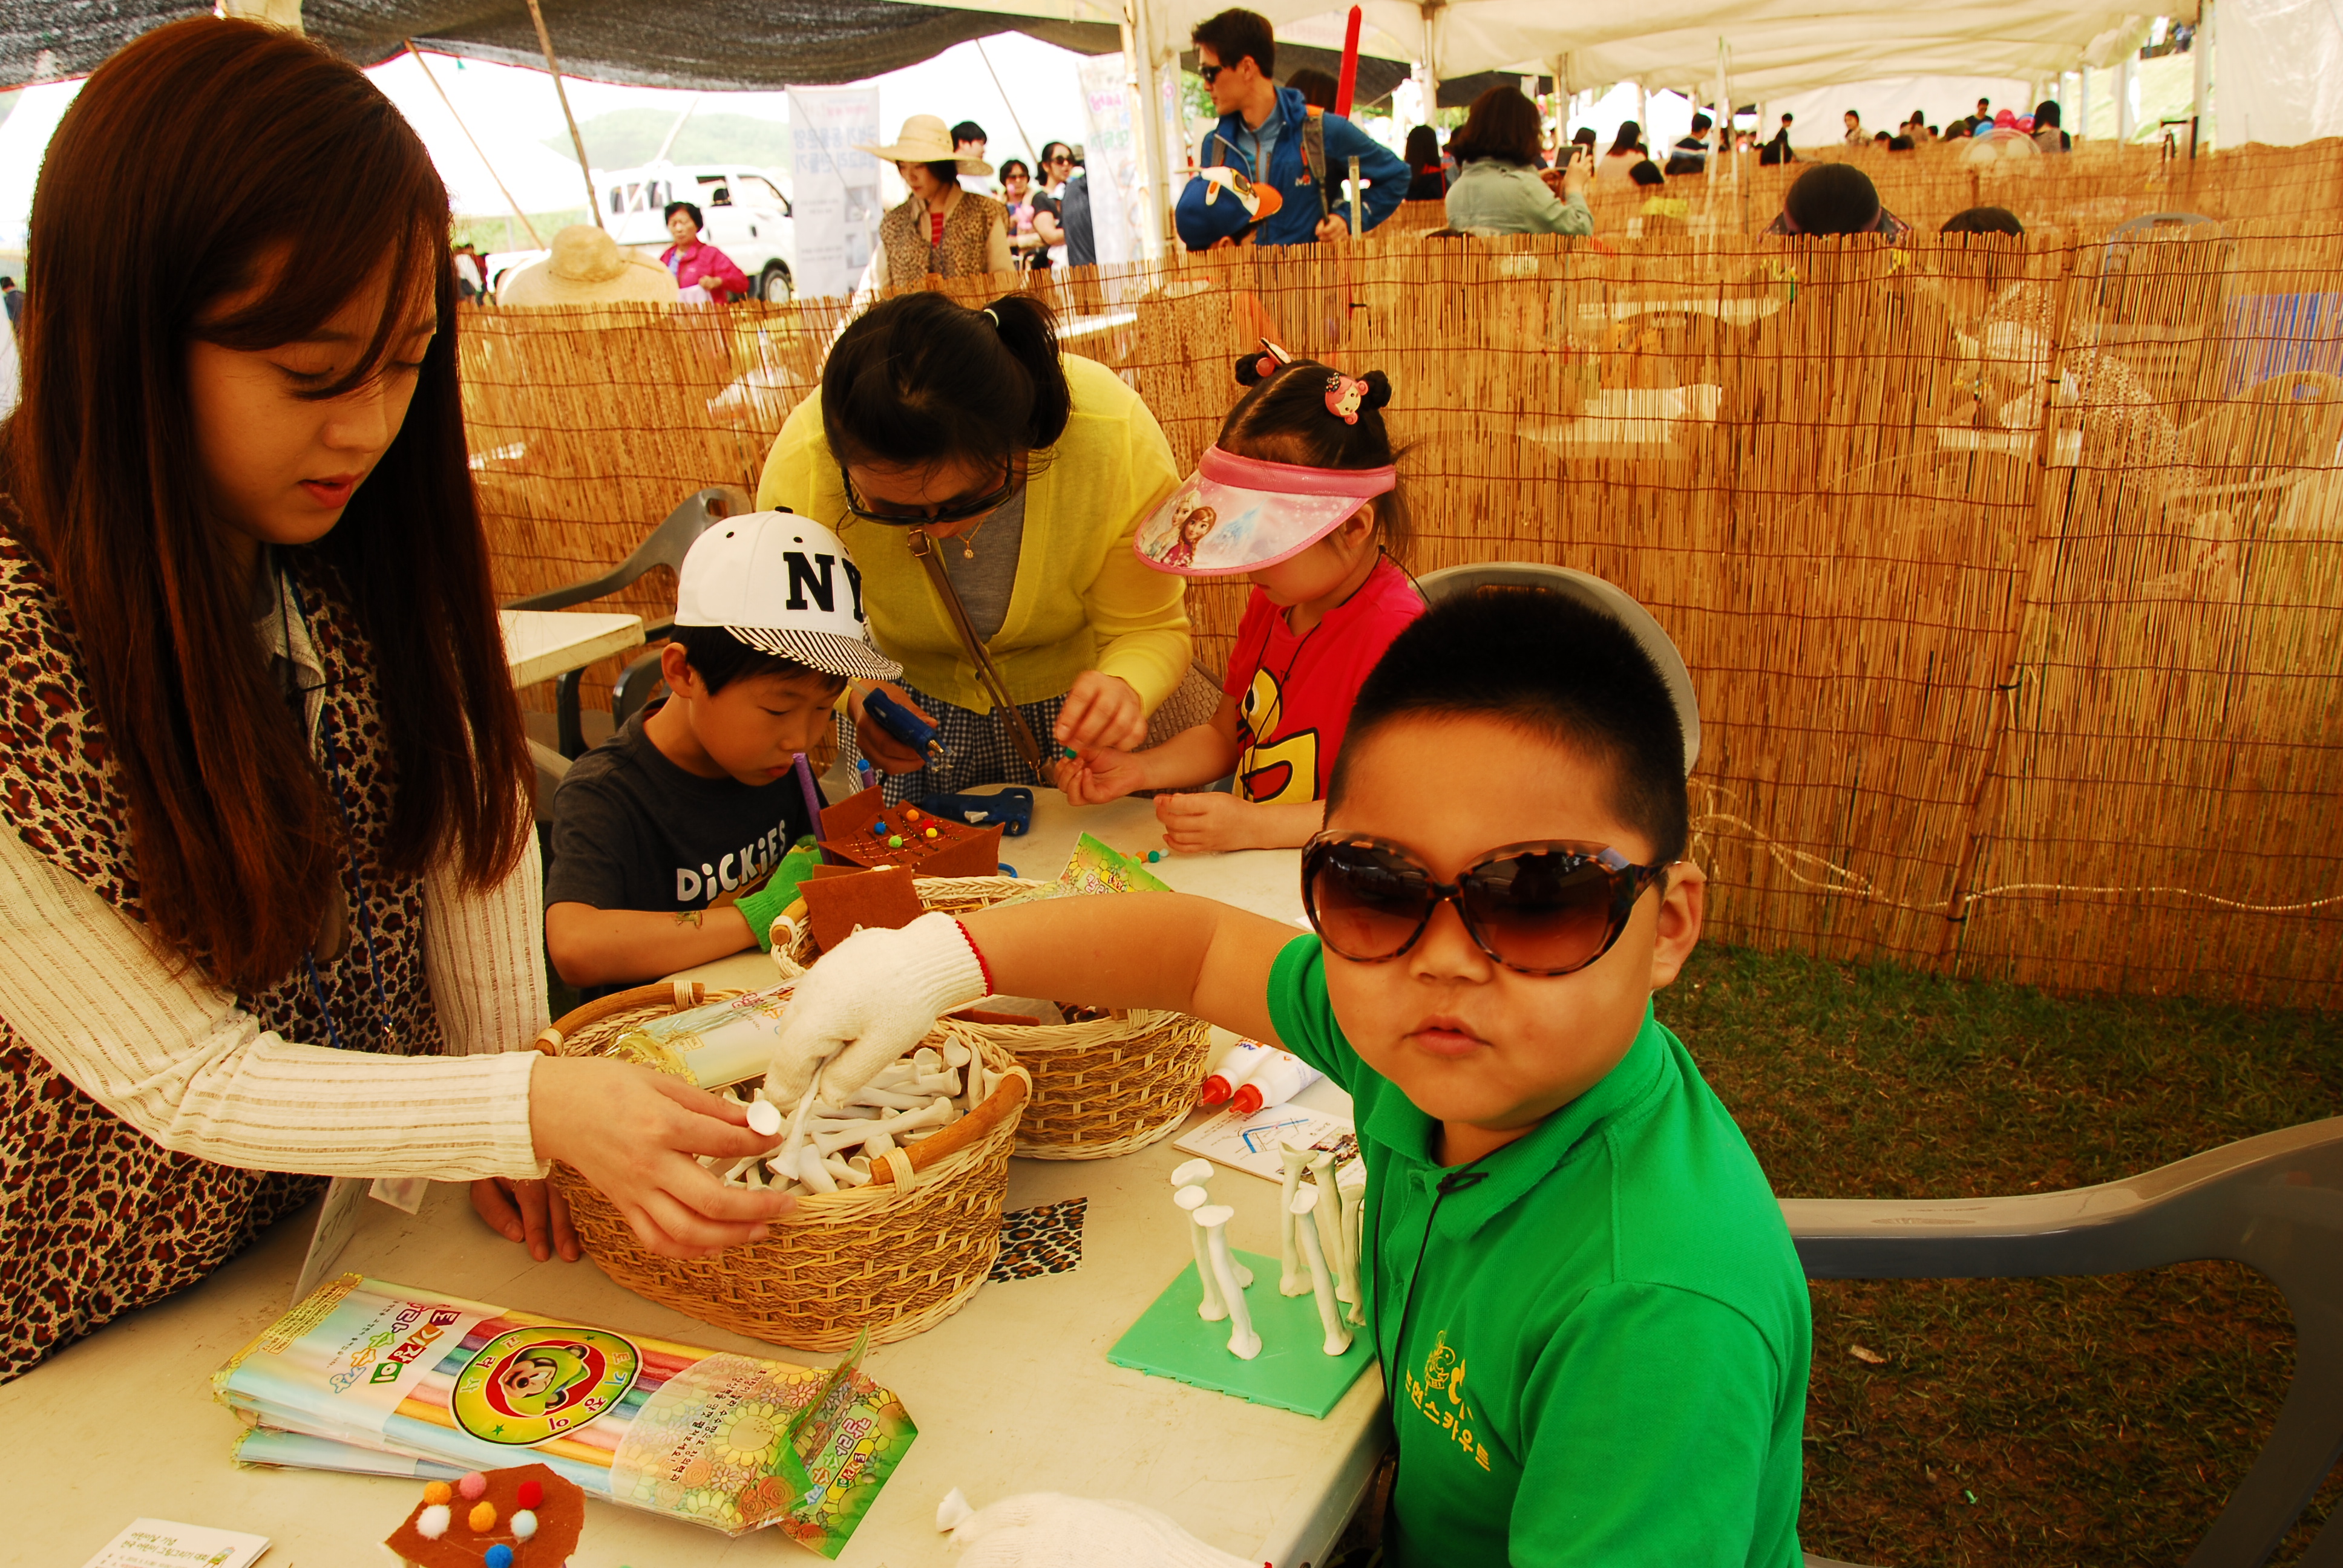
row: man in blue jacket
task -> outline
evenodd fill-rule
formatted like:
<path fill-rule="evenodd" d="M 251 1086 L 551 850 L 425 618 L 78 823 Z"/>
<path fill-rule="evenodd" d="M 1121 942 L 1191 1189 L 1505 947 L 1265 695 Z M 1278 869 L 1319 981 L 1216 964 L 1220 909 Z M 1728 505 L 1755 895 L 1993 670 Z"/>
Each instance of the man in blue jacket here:
<path fill-rule="evenodd" d="M 1310 108 L 1300 92 L 1274 85 L 1275 47 L 1269 21 L 1258 13 L 1231 8 L 1202 22 L 1191 34 L 1199 56 L 1199 71 L 1222 117 L 1198 150 L 1201 166 L 1232 166 L 1279 191 L 1282 206 L 1252 236 L 1258 245 L 1288 245 L 1340 237 L 1350 230 L 1350 206 L 1341 191 L 1352 157 L 1357 157 L 1365 182 L 1362 231 L 1380 226 L 1403 201 L 1411 177 L 1403 161 L 1342 116 Z"/>

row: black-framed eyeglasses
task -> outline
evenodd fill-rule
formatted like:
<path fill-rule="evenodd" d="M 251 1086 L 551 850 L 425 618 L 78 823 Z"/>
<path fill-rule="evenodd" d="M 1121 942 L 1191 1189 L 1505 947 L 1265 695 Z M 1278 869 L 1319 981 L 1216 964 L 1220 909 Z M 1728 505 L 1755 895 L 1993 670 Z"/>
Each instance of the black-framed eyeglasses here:
<path fill-rule="evenodd" d="M 1200 65 L 1197 73 L 1202 80 L 1208 87 L 1214 83 L 1219 74 L 1229 67 L 1223 65 Z"/>
<path fill-rule="evenodd" d="M 1403 847 L 1373 837 L 1322 833 L 1307 843 L 1302 855 L 1302 896 L 1309 920 L 1331 951 L 1355 962 L 1383 962 L 1403 956 L 1419 940 L 1441 904 L 1453 901 L 1472 940 L 1490 959 L 1519 972 L 1539 976 L 1565 975 L 1593 965 L 1615 944 L 1644 889 L 1664 880 L 1668 865 L 1635 865 L 1614 849 L 1552 841 L 1525 842 L 1496 848 L 1470 866 L 1453 882 L 1441 882 Z"/>
<path fill-rule="evenodd" d="M 970 501 L 959 502 L 928 511 L 910 513 L 870 510 L 858 492 L 845 466 L 840 464 L 840 474 L 849 512 L 856 518 L 890 527 L 919 527 L 962 522 L 988 515 L 1006 503 L 1017 489 L 1016 464 L 1013 458 L 1006 464 L 1002 484 L 997 490 Z"/>

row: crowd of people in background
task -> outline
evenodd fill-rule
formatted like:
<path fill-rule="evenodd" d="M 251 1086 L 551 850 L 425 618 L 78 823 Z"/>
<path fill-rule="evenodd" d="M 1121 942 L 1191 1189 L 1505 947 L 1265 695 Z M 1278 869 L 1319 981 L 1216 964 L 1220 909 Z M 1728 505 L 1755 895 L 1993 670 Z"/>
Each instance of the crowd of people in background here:
<path fill-rule="evenodd" d="M 1443 201 L 1449 231 L 1466 235 L 1594 234 L 1589 186 L 1625 187 L 1641 195 L 1629 232 L 1672 233 L 1687 226 L 1692 203 L 1668 182 L 1707 176 L 1726 153 L 1751 152 L 1762 166 L 1797 163 L 1794 113 L 1783 112 L 1770 136 L 1695 111 L 1686 133 L 1655 154 L 1638 120 L 1621 122 L 1605 148 L 1594 126 L 1580 126 L 1563 142 L 1535 100 L 1510 84 L 1483 91 L 1445 141 L 1431 124 L 1412 126 L 1398 156 L 1336 109 L 1341 86 L 1331 73 L 1305 65 L 1279 80 L 1272 23 L 1258 13 L 1231 8 L 1199 23 L 1192 32 L 1197 71 L 1218 117 L 1201 136 L 1173 210 L 1179 237 L 1188 250 L 1329 242 L 1378 227 L 1404 202 Z M 1037 157 L 988 161 L 989 133 L 980 123 L 920 114 L 905 120 L 894 142 L 859 148 L 894 165 L 907 197 L 883 217 L 866 288 L 910 286 L 925 279 L 1091 266 L 1099 259 L 1082 151 L 1066 141 L 1044 142 Z M 1839 136 L 1845 148 L 1909 154 L 1922 146 L 1961 141 L 1971 161 L 2066 154 L 2073 145 L 2055 100 L 2025 116 L 1979 96 L 1973 111 L 1936 126 L 1918 109 L 1890 130 L 1867 127 L 1858 108 L 1845 109 Z M 1778 235 L 1904 231 L 1865 176 L 1851 171 L 1799 182 L 1770 231 Z M 699 209 L 679 201 L 666 208 L 673 243 L 659 257 L 682 299 L 723 302 L 752 292 L 739 266 L 702 236 Z M 488 295 L 482 260 L 468 243 L 454 249 L 457 292 L 467 300 Z M 618 272 L 574 245 L 570 266 Z M 1 286 L 12 320 L 23 296 Z"/>

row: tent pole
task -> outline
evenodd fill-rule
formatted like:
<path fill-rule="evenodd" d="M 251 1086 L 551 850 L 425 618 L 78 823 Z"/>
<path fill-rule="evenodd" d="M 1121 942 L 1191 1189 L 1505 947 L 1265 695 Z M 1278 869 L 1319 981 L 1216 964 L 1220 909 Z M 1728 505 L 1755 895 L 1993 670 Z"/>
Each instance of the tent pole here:
<path fill-rule="evenodd" d="M 1025 129 L 984 46 L 984 40 L 980 38 L 974 41 L 980 58 L 986 65 L 989 74 L 1020 137 L 1024 144 L 1029 156 L 1038 159 L 1039 150 Z"/>
<path fill-rule="evenodd" d="M 533 246 L 544 249 L 543 242 L 529 219 L 504 184 L 461 116 L 458 112 L 409 37 L 402 41 L 407 51 L 414 59 L 465 136 L 514 214 L 519 216 L 530 234 Z M 509 222 L 506 226 L 509 236 Z"/>
<path fill-rule="evenodd" d="M 1142 255 L 1151 261 L 1165 254 L 1165 226 L 1170 210 L 1170 167 L 1163 133 L 1161 96 L 1156 51 L 1146 0 L 1126 0 L 1122 27 L 1127 69 L 1133 94 L 1137 147 L 1143 186 L 1143 211 L 1148 215 L 1140 235 Z"/>
<path fill-rule="evenodd" d="M 2197 126 L 2192 135 L 2198 140 L 2204 139 L 2211 126 L 2211 94 L 2213 78 L 2216 25 L 2216 0 L 2201 0 L 2199 15 L 2191 45 L 2193 83 L 2192 115 Z M 2192 140 L 2192 156 L 2196 143 Z"/>
<path fill-rule="evenodd" d="M 2090 68 L 2086 62 L 2077 72 L 2078 83 L 2075 105 L 2077 124 L 2072 133 L 2079 138 L 2088 135 L 2090 124 Z"/>
<path fill-rule="evenodd" d="M 1435 15 L 1445 5 L 1445 0 L 1420 0 L 1420 12 L 1423 21 L 1423 42 L 1422 81 L 1425 100 L 1427 123 L 1436 116 L 1441 74 L 1435 38 Z"/>
<path fill-rule="evenodd" d="M 2132 100 L 2135 55 L 2128 55 L 2117 63 L 2116 70 L 2116 85 L 2117 122 L 2117 134 L 2118 141 L 2128 144 L 2132 139 L 2137 128 L 2135 106 Z"/>
<path fill-rule="evenodd" d="M 582 137 L 568 100 L 557 58 L 538 0 L 527 0 L 528 5 L 579 163 L 581 177 L 585 182 L 588 196 L 588 212 L 598 227 L 604 227 L 599 208 L 599 197 L 594 186 L 590 165 Z"/>

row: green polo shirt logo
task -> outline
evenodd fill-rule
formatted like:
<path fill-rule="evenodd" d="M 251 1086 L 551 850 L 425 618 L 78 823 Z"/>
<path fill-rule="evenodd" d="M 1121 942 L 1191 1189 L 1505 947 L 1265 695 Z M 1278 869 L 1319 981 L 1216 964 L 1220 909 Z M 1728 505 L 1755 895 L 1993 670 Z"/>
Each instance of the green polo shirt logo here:
<path fill-rule="evenodd" d="M 1419 1372 L 1403 1372 L 1403 1395 L 1484 1472 L 1490 1469 L 1489 1451 L 1478 1434 L 1485 1431 L 1463 1392 L 1467 1368 L 1464 1357 L 1448 1346 L 1445 1329 L 1438 1332 Z"/>

